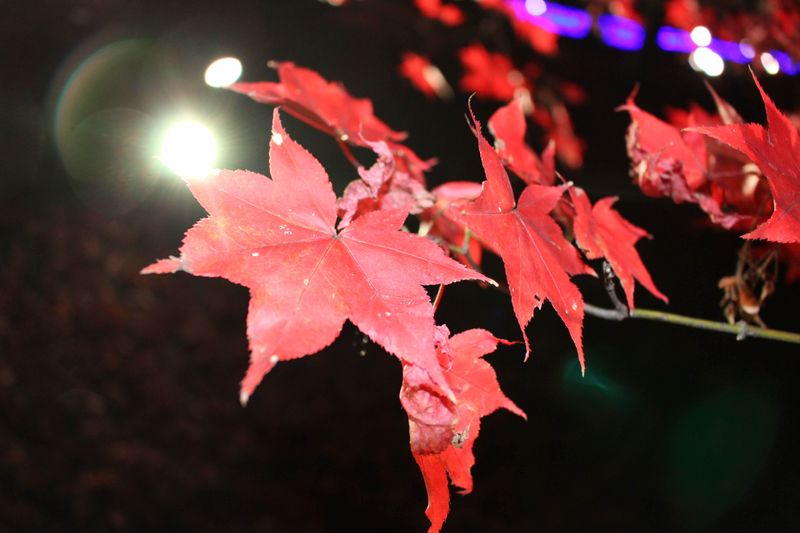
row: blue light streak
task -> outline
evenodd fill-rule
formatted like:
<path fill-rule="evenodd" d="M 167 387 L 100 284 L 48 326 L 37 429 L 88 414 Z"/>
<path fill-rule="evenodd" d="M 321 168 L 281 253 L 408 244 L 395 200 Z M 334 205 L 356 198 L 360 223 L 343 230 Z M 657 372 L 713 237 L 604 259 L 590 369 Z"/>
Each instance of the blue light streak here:
<path fill-rule="evenodd" d="M 597 22 L 603 42 L 608 45 L 623 50 L 634 51 L 642 49 L 644 45 L 646 36 L 646 32 L 642 25 L 632 20 L 626 18 L 613 15 L 602 15 L 598 18 Z"/>

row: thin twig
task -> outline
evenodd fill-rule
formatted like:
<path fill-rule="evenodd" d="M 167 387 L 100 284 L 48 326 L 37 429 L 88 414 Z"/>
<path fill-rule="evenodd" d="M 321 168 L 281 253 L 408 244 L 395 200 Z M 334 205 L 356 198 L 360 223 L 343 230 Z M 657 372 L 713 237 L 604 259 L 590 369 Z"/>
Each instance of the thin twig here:
<path fill-rule="evenodd" d="M 440 284 L 437 291 L 433 304 L 433 308 L 434 312 L 435 313 L 441 301 L 445 287 L 445 285 L 444 284 Z"/>
<path fill-rule="evenodd" d="M 361 165 L 352 152 L 349 147 L 345 142 L 340 136 L 335 136 L 336 141 L 341 150 L 346 158 L 354 167 L 359 168 Z"/>
<path fill-rule="evenodd" d="M 742 321 L 732 324 L 687 316 L 666 312 L 640 308 L 630 309 L 618 299 L 616 295 L 613 270 L 608 264 L 604 262 L 604 285 L 616 308 L 610 309 L 584 303 L 584 311 L 588 315 L 607 320 L 622 321 L 629 319 L 636 319 L 657 321 L 712 331 L 734 334 L 738 340 L 743 340 L 748 337 L 760 338 L 791 343 L 800 344 L 800 333 L 790 332 L 752 325 Z M 462 254 L 468 246 L 470 235 L 467 229 L 464 244 L 460 247 L 451 246 L 451 250 Z M 492 288 L 506 294 L 511 294 L 506 284 L 498 284 Z M 472 264 L 467 249 L 464 257 Z M 476 271 L 481 272 L 479 266 L 473 265 Z"/>
<path fill-rule="evenodd" d="M 747 336 L 800 344 L 800 334 L 796 333 L 750 325 L 743 321 L 732 324 L 684 316 L 666 312 L 644 309 L 633 309 L 630 318 L 661 321 L 702 329 L 735 334 L 738 340 L 744 340 Z"/>
<path fill-rule="evenodd" d="M 628 307 L 620 301 L 616 292 L 615 275 L 612 267 L 607 261 L 603 261 L 603 269 L 604 285 L 607 293 L 615 309 L 621 316 L 626 317 L 630 315 L 630 311 Z"/>

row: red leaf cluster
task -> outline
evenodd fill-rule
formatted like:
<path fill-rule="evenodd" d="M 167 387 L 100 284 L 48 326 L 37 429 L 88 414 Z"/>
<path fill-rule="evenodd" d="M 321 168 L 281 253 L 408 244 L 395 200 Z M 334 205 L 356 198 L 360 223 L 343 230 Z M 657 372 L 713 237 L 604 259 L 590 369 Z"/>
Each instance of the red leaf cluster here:
<path fill-rule="evenodd" d="M 637 107 L 631 98 L 621 109 L 628 111 L 632 120 L 628 132 L 628 149 L 635 181 L 646 194 L 669 196 L 676 202 L 694 202 L 709 214 L 712 221 L 726 228 L 738 230 L 756 228 L 742 237 L 784 243 L 797 242 L 800 237 L 800 210 L 797 206 L 796 191 L 800 184 L 800 160 L 797 129 L 788 117 L 779 111 L 754 77 L 767 111 L 768 128 L 753 124 L 745 124 L 733 108 L 711 91 L 717 104 L 718 116 L 711 116 L 701 110 L 694 110 L 681 119 L 683 130 L 662 121 Z"/>
<path fill-rule="evenodd" d="M 187 232 L 178 257 L 165 258 L 143 269 L 142 273 L 171 273 L 180 270 L 199 276 L 222 277 L 248 288 L 251 296 L 247 320 L 251 362 L 241 385 L 241 401 L 245 404 L 262 379 L 278 362 L 313 355 L 334 341 L 346 320 L 402 362 L 403 378 L 400 401 L 409 418 L 410 445 L 428 489 L 431 532 L 439 531 L 449 509 L 448 478 L 467 493 L 472 487 L 473 444 L 478 434 L 481 418 L 501 407 L 525 417 L 523 412 L 502 394 L 492 369 L 482 358 L 504 342 L 485 330 L 473 329 L 451 337 L 446 327 L 434 325 L 434 306 L 422 285 L 441 285 L 469 279 L 495 283 L 475 270 L 485 249 L 498 254 L 504 263 L 511 300 L 528 353 L 530 345 L 524 328 L 545 301 L 549 301 L 567 327 L 577 349 L 581 365 L 585 366 L 582 342 L 584 301 L 571 276 L 592 273 L 555 219 L 570 227 L 589 258 L 605 257 L 617 273 L 632 307 L 634 278 L 659 298 L 666 299 L 655 287 L 633 246 L 646 233 L 625 221 L 610 207 L 614 199 L 603 199 L 593 207 L 584 192 L 567 184 L 555 186 L 554 148 L 551 142 L 541 158 L 525 143 L 526 121 L 520 99 L 512 100 L 489 119 L 497 149 L 488 144 L 474 115 L 471 120 L 486 178 L 483 183 L 450 182 L 428 192 L 423 173 L 430 166 L 397 142 L 401 137 L 373 115 L 371 101 L 351 97 L 340 85 L 332 84 L 314 72 L 284 62 L 277 67 L 282 81 L 239 84 L 233 88 L 259 101 L 281 104 L 287 111 L 333 136 L 342 145 L 346 142 L 371 149 L 378 158 L 369 168 L 357 166 L 358 176 L 337 199 L 324 167 L 286 133 L 275 108 L 269 160 L 271 178 L 250 171 L 215 171 L 206 176 L 186 178 L 191 192 L 209 214 Z M 528 184 L 516 199 L 504 164 Z M 420 215 L 420 233 L 411 234 L 402 227 L 409 213 Z M 572 201 L 563 198 L 568 189 Z"/>
<path fill-rule="evenodd" d="M 751 165 L 747 158 L 717 142 L 709 141 L 692 127 L 698 127 L 740 123 L 741 119 L 734 109 L 712 91 L 717 105 L 717 115 L 710 115 L 698 107 L 680 116 L 672 113 L 679 127 L 665 122 L 638 107 L 633 100 L 633 94 L 621 108 L 631 115 L 631 123 L 627 135 L 627 146 L 634 180 L 644 193 L 651 196 L 669 196 L 677 203 L 687 202 L 696 204 L 705 211 L 713 222 L 727 229 L 740 229 L 751 227 L 756 220 L 771 210 L 769 192 L 759 178 L 759 171 Z"/>

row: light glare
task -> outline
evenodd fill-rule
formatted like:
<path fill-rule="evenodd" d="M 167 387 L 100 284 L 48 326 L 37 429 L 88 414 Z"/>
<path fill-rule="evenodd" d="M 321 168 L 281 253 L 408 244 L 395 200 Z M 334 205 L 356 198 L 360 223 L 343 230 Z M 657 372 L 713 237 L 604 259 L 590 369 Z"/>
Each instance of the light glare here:
<path fill-rule="evenodd" d="M 716 52 L 704 47 L 700 47 L 691 53 L 689 60 L 691 66 L 697 70 L 702 70 L 707 76 L 714 77 L 721 75 L 724 70 L 724 61 Z"/>
<path fill-rule="evenodd" d="M 242 65 L 239 59 L 232 57 L 223 57 L 212 62 L 207 68 L 205 72 L 205 80 L 206 84 L 212 87 L 219 88 L 226 87 L 236 82 L 240 77 L 242 73 Z"/>
<path fill-rule="evenodd" d="M 182 177 L 194 177 L 205 176 L 213 169 L 217 153 L 216 142 L 210 130 L 198 122 L 181 122 L 170 127 L 163 138 L 159 158 L 172 172 Z"/>
<path fill-rule="evenodd" d="M 706 47 L 710 45 L 712 40 L 712 36 L 708 28 L 701 26 L 695 26 L 690 33 L 690 37 L 694 44 L 700 47 Z"/>
<path fill-rule="evenodd" d="M 771 75 L 774 75 L 780 72 L 780 64 L 774 56 L 768 52 L 761 53 L 760 60 L 762 65 L 766 72 Z"/>

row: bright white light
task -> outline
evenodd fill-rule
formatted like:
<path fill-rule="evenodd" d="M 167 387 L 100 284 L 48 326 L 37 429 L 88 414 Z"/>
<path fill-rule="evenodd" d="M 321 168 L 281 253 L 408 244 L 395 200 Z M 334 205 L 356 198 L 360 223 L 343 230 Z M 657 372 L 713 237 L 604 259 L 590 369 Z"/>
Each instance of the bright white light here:
<path fill-rule="evenodd" d="M 181 177 L 192 177 L 205 176 L 213 169 L 216 158 L 216 142 L 211 132 L 204 126 L 196 122 L 182 122 L 174 125 L 167 131 L 162 141 L 159 157 L 170 170 Z"/>
<path fill-rule="evenodd" d="M 525 0 L 525 7 L 528 12 L 529 13 L 534 16 L 539 16 L 545 13 L 547 9 L 546 4 L 544 0 Z"/>
<path fill-rule="evenodd" d="M 761 53 L 760 60 L 762 65 L 766 72 L 771 75 L 774 75 L 780 72 L 780 65 L 776 58 L 771 54 L 767 52 Z"/>
<path fill-rule="evenodd" d="M 753 47 L 745 40 L 741 40 L 739 43 L 739 49 L 741 53 L 745 58 L 749 59 L 753 59 L 755 56 L 755 51 Z"/>
<path fill-rule="evenodd" d="M 724 61 L 718 54 L 708 48 L 701 47 L 694 50 L 690 55 L 689 61 L 691 66 L 697 70 L 703 71 L 707 75 L 713 77 L 721 75 L 724 70 Z"/>
<path fill-rule="evenodd" d="M 231 57 L 223 57 L 212 62 L 207 68 L 205 72 L 205 81 L 207 85 L 217 88 L 226 87 L 236 82 L 240 77 L 242 73 L 242 64 L 237 58 Z"/>
<path fill-rule="evenodd" d="M 712 36 L 708 28 L 701 26 L 695 26 L 690 33 L 690 37 L 696 46 L 701 47 L 706 47 L 710 45 L 712 40 Z"/>

